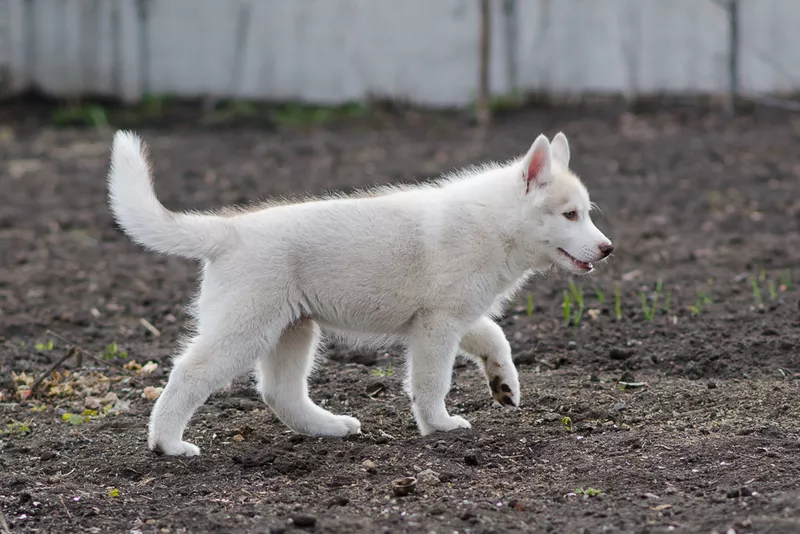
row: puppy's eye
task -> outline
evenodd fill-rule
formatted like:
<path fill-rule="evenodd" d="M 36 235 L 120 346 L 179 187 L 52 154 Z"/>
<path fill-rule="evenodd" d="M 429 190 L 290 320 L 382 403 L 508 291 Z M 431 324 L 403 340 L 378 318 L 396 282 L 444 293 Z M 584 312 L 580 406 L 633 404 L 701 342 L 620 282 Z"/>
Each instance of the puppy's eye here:
<path fill-rule="evenodd" d="M 576 221 L 578 217 L 577 211 L 573 210 L 563 213 L 563 215 L 567 220 L 573 221 Z"/>

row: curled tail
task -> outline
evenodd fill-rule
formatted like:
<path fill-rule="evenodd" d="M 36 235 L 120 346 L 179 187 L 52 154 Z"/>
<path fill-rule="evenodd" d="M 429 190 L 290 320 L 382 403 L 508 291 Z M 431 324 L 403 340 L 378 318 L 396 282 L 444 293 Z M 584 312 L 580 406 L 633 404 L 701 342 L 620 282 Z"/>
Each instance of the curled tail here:
<path fill-rule="evenodd" d="M 176 213 L 168 211 L 156 198 L 152 183 L 150 168 L 140 138 L 132 133 L 119 130 L 114 136 L 108 180 L 110 207 L 118 224 L 132 240 L 150 249 L 166 254 L 195 259 L 211 259 L 223 252 L 235 239 L 235 232 L 229 219 L 211 214 L 187 213 Z"/>

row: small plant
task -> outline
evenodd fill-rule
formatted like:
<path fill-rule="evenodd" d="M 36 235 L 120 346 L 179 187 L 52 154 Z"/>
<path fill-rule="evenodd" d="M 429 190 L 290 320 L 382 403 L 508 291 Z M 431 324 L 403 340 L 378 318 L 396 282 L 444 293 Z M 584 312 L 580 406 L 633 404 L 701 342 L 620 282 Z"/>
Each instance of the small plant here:
<path fill-rule="evenodd" d="M 770 279 L 769 281 L 768 279 L 768 291 L 769 297 L 771 301 L 775 301 L 777 298 L 777 293 L 776 286 L 774 280 Z"/>
<path fill-rule="evenodd" d="M 706 294 L 703 290 L 699 289 L 697 291 L 697 299 L 694 305 L 690 306 L 689 308 L 693 315 L 700 315 L 702 312 L 704 306 L 713 302 L 710 296 Z"/>
<path fill-rule="evenodd" d="M 119 489 L 115 488 L 113 488 L 108 491 L 108 496 L 114 498 L 112 497 L 117 497 L 121 494 L 120 493 Z"/>
<path fill-rule="evenodd" d="M 588 497 L 595 497 L 601 495 L 602 491 L 598 489 L 589 487 L 585 489 L 581 487 L 576 489 L 573 493 L 583 496 Z"/>
<path fill-rule="evenodd" d="M 621 298 L 620 291 L 620 287 L 618 284 L 615 289 L 615 314 L 617 321 L 620 321 L 622 317 Z"/>
<path fill-rule="evenodd" d="M 534 307 L 533 298 L 532 294 L 529 293 L 527 297 L 527 308 L 526 312 L 529 317 L 533 315 Z"/>
<path fill-rule="evenodd" d="M 596 288 L 595 290 L 595 294 L 597 299 L 600 304 L 604 304 L 605 302 L 605 295 L 601 288 Z"/>
<path fill-rule="evenodd" d="M 564 291 L 563 296 L 563 315 L 565 324 L 569 325 L 571 314 L 571 300 L 569 295 L 567 291 Z"/>
<path fill-rule="evenodd" d="M 111 344 L 107 345 L 103 354 L 103 359 L 108 361 L 109 360 L 120 359 L 125 358 L 128 356 L 127 352 L 120 351 L 118 346 L 116 342 L 112 342 Z"/>
<path fill-rule="evenodd" d="M 31 411 L 35 413 L 38 413 L 46 411 L 47 407 L 44 405 L 35 405 L 31 407 Z"/>
<path fill-rule="evenodd" d="M 563 416 L 561 420 L 562 425 L 570 432 L 573 432 L 573 423 L 570 417 L 566 416 Z"/>
<path fill-rule="evenodd" d="M 49 340 L 45 343 L 36 343 L 35 345 L 35 349 L 39 351 L 48 351 L 53 349 L 54 345 L 52 338 L 51 340 Z"/>
<path fill-rule="evenodd" d="M 576 329 L 577 329 L 581 321 L 585 309 L 583 288 L 576 286 L 573 280 L 569 280 L 569 290 L 573 301 L 577 306 L 573 318 L 573 323 Z"/>
<path fill-rule="evenodd" d="M 52 122 L 57 126 L 93 126 L 97 128 L 103 128 L 108 127 L 109 123 L 106 111 L 103 107 L 95 105 L 78 105 L 64 107 L 57 109 L 52 116 Z"/>
<path fill-rule="evenodd" d="M 395 370 L 390 367 L 385 369 L 379 367 L 372 370 L 371 374 L 378 377 L 389 377 L 395 375 Z"/>
<path fill-rule="evenodd" d="M 100 416 L 98 410 L 93 410 L 87 409 L 79 414 L 69 413 L 64 413 L 62 416 L 62 420 L 68 422 L 72 425 L 81 425 L 90 421 Z M 105 409 L 104 412 L 108 412 Z"/>
<path fill-rule="evenodd" d="M 658 293 L 655 294 L 652 304 L 648 305 L 646 293 L 643 291 L 640 292 L 641 302 L 643 313 L 645 318 L 648 322 L 652 322 L 654 318 L 657 307 Z"/>
<path fill-rule="evenodd" d="M 0 434 L 13 435 L 24 435 L 30 432 L 30 427 L 31 421 L 25 421 L 25 422 L 13 420 L 13 421 L 7 423 L 2 431 L 0 431 Z"/>
<path fill-rule="evenodd" d="M 753 297 L 757 307 L 763 307 L 763 300 L 760 289 L 759 283 L 756 277 L 751 277 L 751 284 L 753 295 Z"/>

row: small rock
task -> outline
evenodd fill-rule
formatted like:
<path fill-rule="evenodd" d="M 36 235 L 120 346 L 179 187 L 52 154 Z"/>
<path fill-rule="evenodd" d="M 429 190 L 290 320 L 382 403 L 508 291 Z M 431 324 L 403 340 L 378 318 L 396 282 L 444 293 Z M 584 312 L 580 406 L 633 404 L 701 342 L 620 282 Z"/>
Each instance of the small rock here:
<path fill-rule="evenodd" d="M 392 481 L 392 485 L 393 493 L 396 497 L 400 497 L 408 495 L 416 491 L 417 481 L 416 477 L 402 477 Z"/>
<path fill-rule="evenodd" d="M 163 387 L 155 387 L 149 386 L 144 388 L 142 393 L 142 397 L 148 399 L 146 400 L 154 401 L 158 398 L 163 390 Z"/>
<path fill-rule="evenodd" d="M 780 334 L 779 333 L 776 329 L 767 327 L 769 328 L 764 328 L 762 331 L 762 335 L 767 336 L 777 336 Z"/>
<path fill-rule="evenodd" d="M 548 422 L 560 421 L 562 418 L 559 414 L 552 412 L 544 414 L 543 419 Z"/>
<path fill-rule="evenodd" d="M 709 381 L 707 385 L 708 389 L 716 389 L 717 387 L 716 383 L 712 381 Z"/>
<path fill-rule="evenodd" d="M 372 474 L 376 474 L 377 472 L 377 467 L 375 463 L 371 460 L 366 460 L 362 463 L 362 466 L 368 473 Z"/>
<path fill-rule="evenodd" d="M 346 506 L 350 501 L 348 497 L 344 496 L 337 496 L 327 501 L 327 507 L 330 508 L 336 506 Z"/>
<path fill-rule="evenodd" d="M 479 463 L 479 459 L 477 451 L 468 451 L 465 455 L 464 460 L 466 464 L 472 466 L 477 466 Z"/>
<path fill-rule="evenodd" d="M 567 349 L 570 350 L 575 350 L 577 347 L 577 343 L 574 341 L 569 341 L 567 345 Z"/>
<path fill-rule="evenodd" d="M 525 511 L 526 507 L 524 502 L 516 499 L 513 499 L 508 502 L 508 507 L 516 511 L 521 512 Z"/>
<path fill-rule="evenodd" d="M 49 451 L 44 451 L 40 456 L 40 461 L 48 461 L 56 457 L 57 453 L 53 451 L 47 450 Z"/>
<path fill-rule="evenodd" d="M 614 410 L 618 412 L 623 411 L 627 409 L 627 404 L 624 402 L 619 402 L 614 405 Z"/>
<path fill-rule="evenodd" d="M 677 493 L 677 488 L 676 488 L 673 486 L 667 486 L 666 490 L 665 488 L 665 493 L 668 495 L 672 495 Z"/>
<path fill-rule="evenodd" d="M 101 407 L 101 403 L 99 398 L 91 396 L 87 396 L 84 400 L 84 404 L 85 408 L 93 410 L 97 410 Z"/>
<path fill-rule="evenodd" d="M 739 498 L 752 496 L 752 491 L 746 487 L 740 487 L 742 488 L 735 489 L 727 492 L 726 494 L 727 498 Z"/>
<path fill-rule="evenodd" d="M 377 353 L 371 352 L 359 353 L 361 352 L 356 352 L 348 355 L 345 359 L 345 363 L 354 363 L 366 366 L 373 366 L 377 363 L 378 359 Z"/>
<path fill-rule="evenodd" d="M 365 393 L 371 398 L 375 398 L 385 393 L 388 388 L 383 382 L 377 381 L 368 385 L 365 389 Z"/>
<path fill-rule="evenodd" d="M 430 469 L 426 469 L 418 474 L 418 478 L 419 482 L 425 485 L 436 485 L 442 482 L 438 473 Z"/>
<path fill-rule="evenodd" d="M 642 495 L 643 498 L 648 499 L 659 499 L 661 498 L 657 495 L 652 493 L 646 493 Z"/>
<path fill-rule="evenodd" d="M 316 517 L 309 515 L 304 514 L 300 514 L 291 517 L 293 523 L 296 527 L 301 528 L 307 528 L 314 527 L 317 521 Z"/>
<path fill-rule="evenodd" d="M 613 348 L 609 353 L 609 358 L 613 360 L 617 360 L 618 361 L 627 359 L 634 355 L 635 351 L 631 349 Z"/>
<path fill-rule="evenodd" d="M 241 442 L 245 440 L 244 436 L 242 434 L 238 433 L 237 434 L 233 436 L 232 440 L 235 442 Z"/>

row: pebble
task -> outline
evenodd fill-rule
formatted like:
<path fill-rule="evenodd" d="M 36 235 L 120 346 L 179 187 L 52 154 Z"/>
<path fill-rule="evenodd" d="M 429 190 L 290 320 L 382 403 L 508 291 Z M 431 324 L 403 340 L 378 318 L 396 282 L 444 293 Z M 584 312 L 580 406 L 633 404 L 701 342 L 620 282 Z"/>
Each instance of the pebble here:
<path fill-rule="evenodd" d="M 376 474 L 377 472 L 377 467 L 375 463 L 371 460 L 366 460 L 362 463 L 362 466 L 368 473 L 372 474 Z"/>
<path fill-rule="evenodd" d="M 627 404 L 624 402 L 619 402 L 614 405 L 614 410 L 618 412 L 623 411 L 627 409 Z"/>
<path fill-rule="evenodd" d="M 426 485 L 436 485 L 441 483 L 440 474 L 430 469 L 425 470 L 420 472 L 417 477 L 419 482 Z"/>
<path fill-rule="evenodd" d="M 309 515 L 302 514 L 300 515 L 296 515 L 291 518 L 293 523 L 296 527 L 303 528 L 314 527 L 317 521 L 316 517 Z"/>
<path fill-rule="evenodd" d="M 477 466 L 479 463 L 479 458 L 477 452 L 473 451 L 468 451 L 465 455 L 464 460 L 467 465 L 473 466 Z"/>
<path fill-rule="evenodd" d="M 736 498 L 747 497 L 752 496 L 752 492 L 749 488 L 745 487 L 741 487 L 733 490 L 728 491 L 726 494 L 727 498 Z"/>

